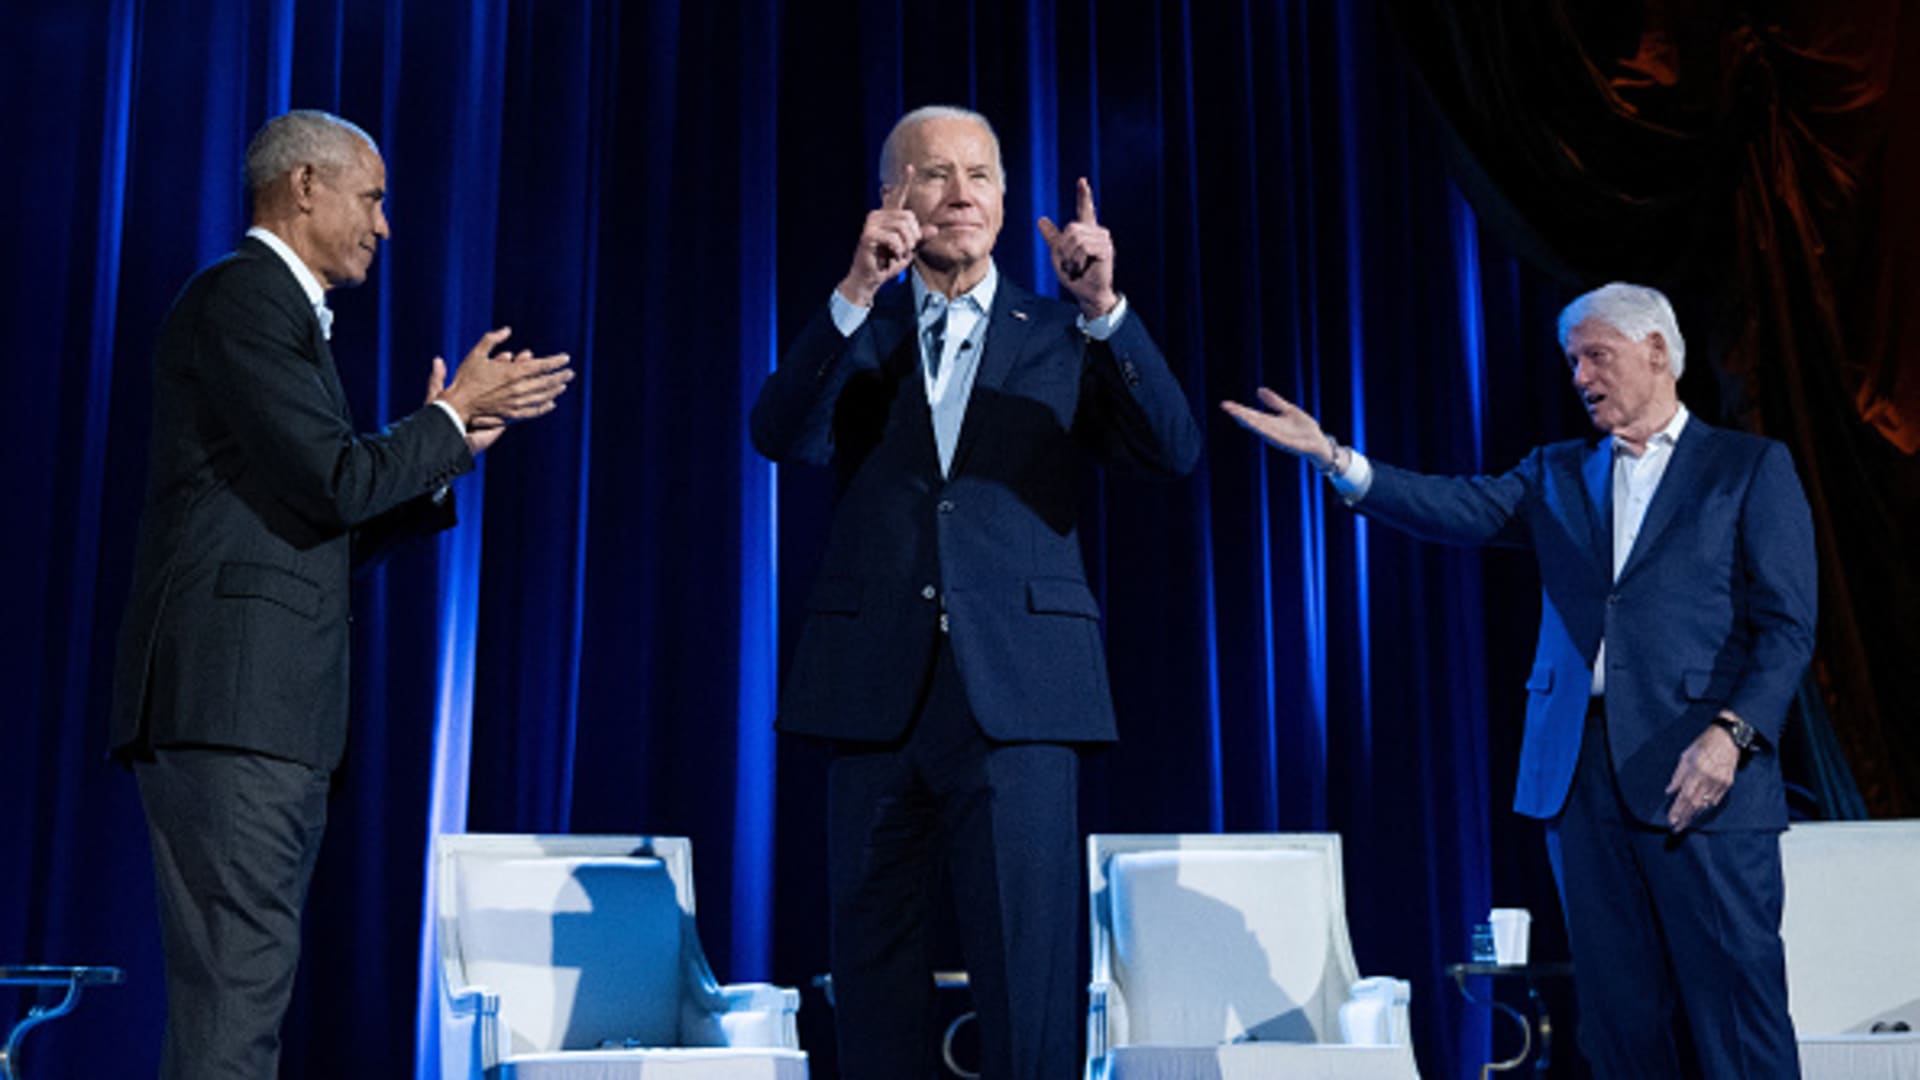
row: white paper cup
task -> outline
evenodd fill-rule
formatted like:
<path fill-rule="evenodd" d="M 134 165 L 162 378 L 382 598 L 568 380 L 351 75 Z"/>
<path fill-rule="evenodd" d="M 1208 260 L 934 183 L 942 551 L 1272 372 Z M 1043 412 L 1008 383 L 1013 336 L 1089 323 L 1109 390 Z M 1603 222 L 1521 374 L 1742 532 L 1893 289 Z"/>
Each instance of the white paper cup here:
<path fill-rule="evenodd" d="M 1493 931 L 1496 963 L 1507 966 L 1527 964 L 1528 960 L 1531 914 L 1525 908 L 1493 908 L 1489 918 Z"/>

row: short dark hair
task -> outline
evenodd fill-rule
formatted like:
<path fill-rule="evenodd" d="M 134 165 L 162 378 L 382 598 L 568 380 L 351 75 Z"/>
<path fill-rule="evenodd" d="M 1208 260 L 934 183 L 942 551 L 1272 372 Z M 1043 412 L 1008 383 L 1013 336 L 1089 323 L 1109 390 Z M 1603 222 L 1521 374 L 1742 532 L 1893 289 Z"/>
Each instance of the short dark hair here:
<path fill-rule="evenodd" d="M 245 155 L 245 185 L 249 198 L 255 198 L 270 185 L 303 164 L 311 164 L 323 170 L 337 170 L 353 165 L 353 149 L 355 142 L 378 154 L 377 144 L 362 128 L 338 116 L 319 110 L 294 110 L 269 120 L 252 138 Z"/>

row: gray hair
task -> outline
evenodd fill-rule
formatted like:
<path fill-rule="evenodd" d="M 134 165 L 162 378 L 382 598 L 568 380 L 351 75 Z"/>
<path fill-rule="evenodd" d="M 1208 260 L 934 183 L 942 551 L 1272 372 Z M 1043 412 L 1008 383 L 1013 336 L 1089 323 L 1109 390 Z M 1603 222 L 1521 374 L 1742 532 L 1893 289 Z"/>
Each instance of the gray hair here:
<path fill-rule="evenodd" d="M 1665 343 L 1672 373 L 1677 380 L 1684 371 L 1685 345 L 1671 304 L 1663 293 L 1652 287 L 1620 282 L 1613 282 L 1579 296 L 1562 310 L 1558 320 L 1558 340 L 1564 351 L 1572 329 L 1591 318 L 1608 326 L 1637 343 L 1658 332 Z"/>
<path fill-rule="evenodd" d="M 329 172 L 349 167 L 354 163 L 355 141 L 378 154 L 377 144 L 362 128 L 333 114 L 318 110 L 294 110 L 269 120 L 251 140 L 245 155 L 245 183 L 249 196 L 255 197 L 273 183 L 305 163 Z"/>
<path fill-rule="evenodd" d="M 967 120 L 979 124 L 985 131 L 992 145 L 998 174 L 999 189 L 1004 192 L 1006 188 L 1006 171 L 998 137 L 988 119 L 980 113 L 956 106 L 942 105 L 927 105 L 915 109 L 902 116 L 891 129 L 883 144 L 880 160 L 880 180 L 883 185 L 898 183 L 905 169 L 903 144 L 907 132 L 922 122 L 937 119 Z"/>

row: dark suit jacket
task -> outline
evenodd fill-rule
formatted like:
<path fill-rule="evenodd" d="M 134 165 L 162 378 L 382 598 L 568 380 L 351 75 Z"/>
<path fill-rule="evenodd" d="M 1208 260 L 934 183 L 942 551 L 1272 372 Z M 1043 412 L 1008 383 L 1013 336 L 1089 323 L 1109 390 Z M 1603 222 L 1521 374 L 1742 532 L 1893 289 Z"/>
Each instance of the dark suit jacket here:
<path fill-rule="evenodd" d="M 974 714 L 986 735 L 1001 740 L 1105 741 L 1116 734 L 1098 624 L 1099 608 L 1087 583 L 1076 525 L 1079 467 L 1088 456 L 1177 476 L 1192 470 L 1201 442 L 1184 394 L 1134 311 L 1107 342 L 1092 342 L 1075 326 L 1075 308 L 1028 292 L 1001 276 L 949 478 L 941 476 L 922 375 L 909 287 L 884 289 L 866 323 L 844 339 L 824 307 L 802 331 L 762 390 L 751 415 L 754 444 L 773 461 L 833 465 L 842 481 L 839 505 L 782 696 L 778 723 L 782 731 L 855 740 L 886 740 L 900 736 L 911 720 L 944 603 L 954 655 Z"/>
<path fill-rule="evenodd" d="M 1638 821 L 1664 828 L 1669 797 L 1664 790 L 1682 753 L 1724 707 L 1756 726 L 1765 744 L 1743 767 L 1722 805 L 1698 819 L 1697 828 L 1783 828 L 1787 811 L 1776 749 L 1791 699 L 1813 648 L 1817 578 L 1810 512 L 1786 447 L 1772 440 L 1710 427 L 1694 415 L 1685 426 L 1619 578 L 1612 576 L 1611 457 L 1607 447 L 1574 440 L 1539 448 L 1502 477 L 1434 478 L 1376 464 L 1372 489 L 1355 506 L 1370 517 L 1451 543 L 1513 542 L 1534 550 L 1543 583 L 1541 616 L 1514 807 L 1526 816 L 1552 818 L 1565 803 L 1577 762 L 1597 650 L 1607 641 L 1605 697 L 1609 750 L 1624 803 Z"/>
<path fill-rule="evenodd" d="M 150 471 L 129 605 L 121 630 L 114 685 L 112 745 L 117 755 L 176 744 L 240 748 L 331 770 L 344 750 L 348 715 L 349 593 L 351 564 L 396 537 L 452 524 L 452 499 L 436 506 L 430 495 L 474 464 L 454 424 L 436 408 L 423 409 L 374 436 L 356 434 L 330 350 L 306 296 L 290 269 L 264 243 L 248 238 L 234 253 L 196 274 L 177 298 L 162 327 L 156 353 Z"/>

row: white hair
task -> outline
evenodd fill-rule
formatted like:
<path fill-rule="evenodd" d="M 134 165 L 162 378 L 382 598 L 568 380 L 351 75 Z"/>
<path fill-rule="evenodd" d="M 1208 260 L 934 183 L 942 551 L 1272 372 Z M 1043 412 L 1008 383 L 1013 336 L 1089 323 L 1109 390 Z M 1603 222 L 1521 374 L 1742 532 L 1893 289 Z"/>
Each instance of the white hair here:
<path fill-rule="evenodd" d="M 1671 304 L 1663 293 L 1652 287 L 1620 282 L 1613 282 L 1579 296 L 1561 311 L 1558 321 L 1558 340 L 1564 352 L 1571 331 L 1583 322 L 1592 319 L 1610 327 L 1631 340 L 1638 342 L 1655 333 L 1660 334 L 1665 344 L 1672 373 L 1677 380 L 1684 371 L 1685 345 Z"/>
<path fill-rule="evenodd" d="M 246 152 L 244 168 L 247 193 L 255 197 L 276 181 L 303 165 L 311 164 L 324 171 L 335 171 L 353 166 L 356 143 L 378 154 L 377 144 L 362 128 L 338 116 L 319 110 L 294 110 L 269 120 L 252 139 Z"/>
<path fill-rule="evenodd" d="M 915 109 L 902 116 L 893 127 L 884 141 L 880 158 L 880 180 L 883 185 L 898 184 L 902 178 L 906 164 L 903 145 L 907 133 L 921 122 L 938 119 L 951 119 L 973 121 L 984 129 L 992 146 L 997 170 L 999 189 L 1004 192 L 1006 188 L 1006 172 L 997 135 L 988 119 L 980 113 L 960 107 L 947 105 L 927 105 Z"/>

